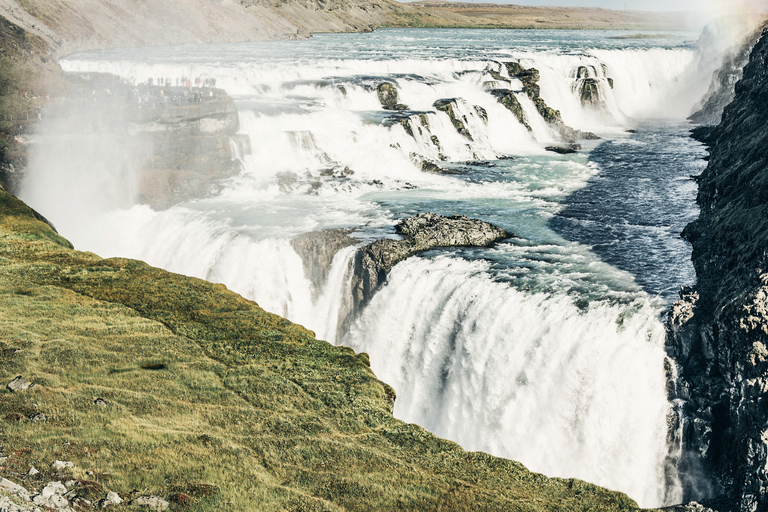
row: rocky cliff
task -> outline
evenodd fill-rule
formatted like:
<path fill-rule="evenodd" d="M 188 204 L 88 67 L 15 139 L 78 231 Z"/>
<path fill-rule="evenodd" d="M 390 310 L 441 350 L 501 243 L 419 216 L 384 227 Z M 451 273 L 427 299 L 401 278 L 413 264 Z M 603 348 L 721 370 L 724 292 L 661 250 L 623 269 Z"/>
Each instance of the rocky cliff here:
<path fill-rule="evenodd" d="M 698 278 L 695 288 L 683 290 L 670 318 L 669 352 L 680 365 L 680 388 L 674 394 L 684 402 L 683 439 L 686 457 L 683 469 L 690 497 L 710 496 L 710 505 L 719 510 L 759 511 L 768 509 L 768 402 L 765 397 L 768 386 L 768 154 L 768 125 L 764 122 L 768 108 L 768 38 L 763 31 L 752 50 L 742 78 L 735 86 L 733 102 L 725 108 L 720 125 L 696 130 L 696 135 L 710 146 L 710 161 L 704 173 L 698 177 L 700 217 L 685 229 L 684 236 L 693 244 L 693 260 Z"/>

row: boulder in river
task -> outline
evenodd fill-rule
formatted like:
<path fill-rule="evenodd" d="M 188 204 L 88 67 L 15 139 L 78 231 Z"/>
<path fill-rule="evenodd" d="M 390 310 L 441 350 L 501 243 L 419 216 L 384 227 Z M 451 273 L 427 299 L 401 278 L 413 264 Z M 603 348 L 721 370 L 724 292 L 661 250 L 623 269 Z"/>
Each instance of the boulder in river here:
<path fill-rule="evenodd" d="M 512 236 L 503 229 L 484 221 L 463 216 L 442 216 L 431 213 L 424 213 L 401 220 L 396 227 L 396 232 L 402 236 L 401 240 L 381 239 L 359 249 L 355 255 L 354 274 L 352 281 L 353 307 L 357 311 L 370 300 L 380 285 L 384 282 L 389 271 L 399 262 L 409 257 L 431 249 L 449 247 L 464 247 L 468 246 L 487 247 Z"/>
<path fill-rule="evenodd" d="M 382 82 L 377 87 L 377 96 L 383 108 L 387 110 L 407 110 L 407 106 L 403 104 L 399 103 L 399 97 L 397 89 L 394 84 L 387 82 Z"/>

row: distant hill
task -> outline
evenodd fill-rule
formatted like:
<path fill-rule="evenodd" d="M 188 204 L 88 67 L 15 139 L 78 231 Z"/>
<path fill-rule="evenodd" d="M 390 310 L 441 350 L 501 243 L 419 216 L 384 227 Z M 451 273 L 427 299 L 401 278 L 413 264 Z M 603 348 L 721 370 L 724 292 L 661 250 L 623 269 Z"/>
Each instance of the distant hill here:
<path fill-rule="evenodd" d="M 185 44 L 201 42 L 229 42 L 308 37 L 312 32 L 345 32 L 368 31 L 384 27 L 460 27 L 559 28 L 604 29 L 610 28 L 669 30 L 685 26 L 685 17 L 679 13 L 657 13 L 578 8 L 526 7 L 512 5 L 435 2 L 400 3 L 390 0 L 146 0 L 139 2 L 131 0 L 0 0 L 0 18 L 5 19 L 3 23 L 23 30 L 29 40 L 41 41 L 55 57 L 90 48 Z"/>

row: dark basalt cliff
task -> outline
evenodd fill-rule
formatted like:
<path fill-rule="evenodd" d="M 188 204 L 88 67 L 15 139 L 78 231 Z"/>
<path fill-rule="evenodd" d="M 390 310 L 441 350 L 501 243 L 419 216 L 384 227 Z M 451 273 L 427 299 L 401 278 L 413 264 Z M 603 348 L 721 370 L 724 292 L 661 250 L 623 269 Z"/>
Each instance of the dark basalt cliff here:
<path fill-rule="evenodd" d="M 686 489 L 690 498 L 711 497 L 710 506 L 720 510 L 758 511 L 768 509 L 768 402 L 765 397 L 768 386 L 768 152 L 768 125 L 764 122 L 768 111 L 768 39 L 764 31 L 752 51 L 741 80 L 736 84 L 734 100 L 725 110 L 718 127 L 696 129 L 695 134 L 711 147 L 708 169 L 698 178 L 700 217 L 685 229 L 684 236 L 693 244 L 693 261 L 699 278 L 695 289 L 684 289 L 670 317 L 669 353 L 679 362 L 681 384 L 675 396 L 684 400 L 683 441 L 687 456 L 683 469 Z"/>

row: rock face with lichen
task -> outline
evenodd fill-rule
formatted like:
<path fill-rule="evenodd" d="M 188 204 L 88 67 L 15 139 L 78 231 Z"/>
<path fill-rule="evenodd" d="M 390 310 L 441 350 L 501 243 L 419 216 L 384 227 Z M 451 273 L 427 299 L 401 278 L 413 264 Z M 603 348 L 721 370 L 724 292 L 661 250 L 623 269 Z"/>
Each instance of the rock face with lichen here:
<path fill-rule="evenodd" d="M 768 405 L 765 392 L 768 387 L 768 206 L 768 127 L 765 122 L 768 99 L 768 37 L 763 33 L 752 51 L 742 79 L 735 87 L 734 101 L 725 109 L 720 124 L 713 128 L 700 129 L 695 132 L 710 148 L 710 163 L 698 180 L 700 217 L 684 229 L 684 235 L 693 245 L 693 260 L 698 279 L 695 289 L 684 289 L 669 318 L 668 352 L 679 363 L 681 384 L 673 397 L 683 399 L 683 431 L 684 458 L 681 469 L 688 498 L 713 498 L 707 504 L 716 509 L 750 512 L 768 509 Z"/>

